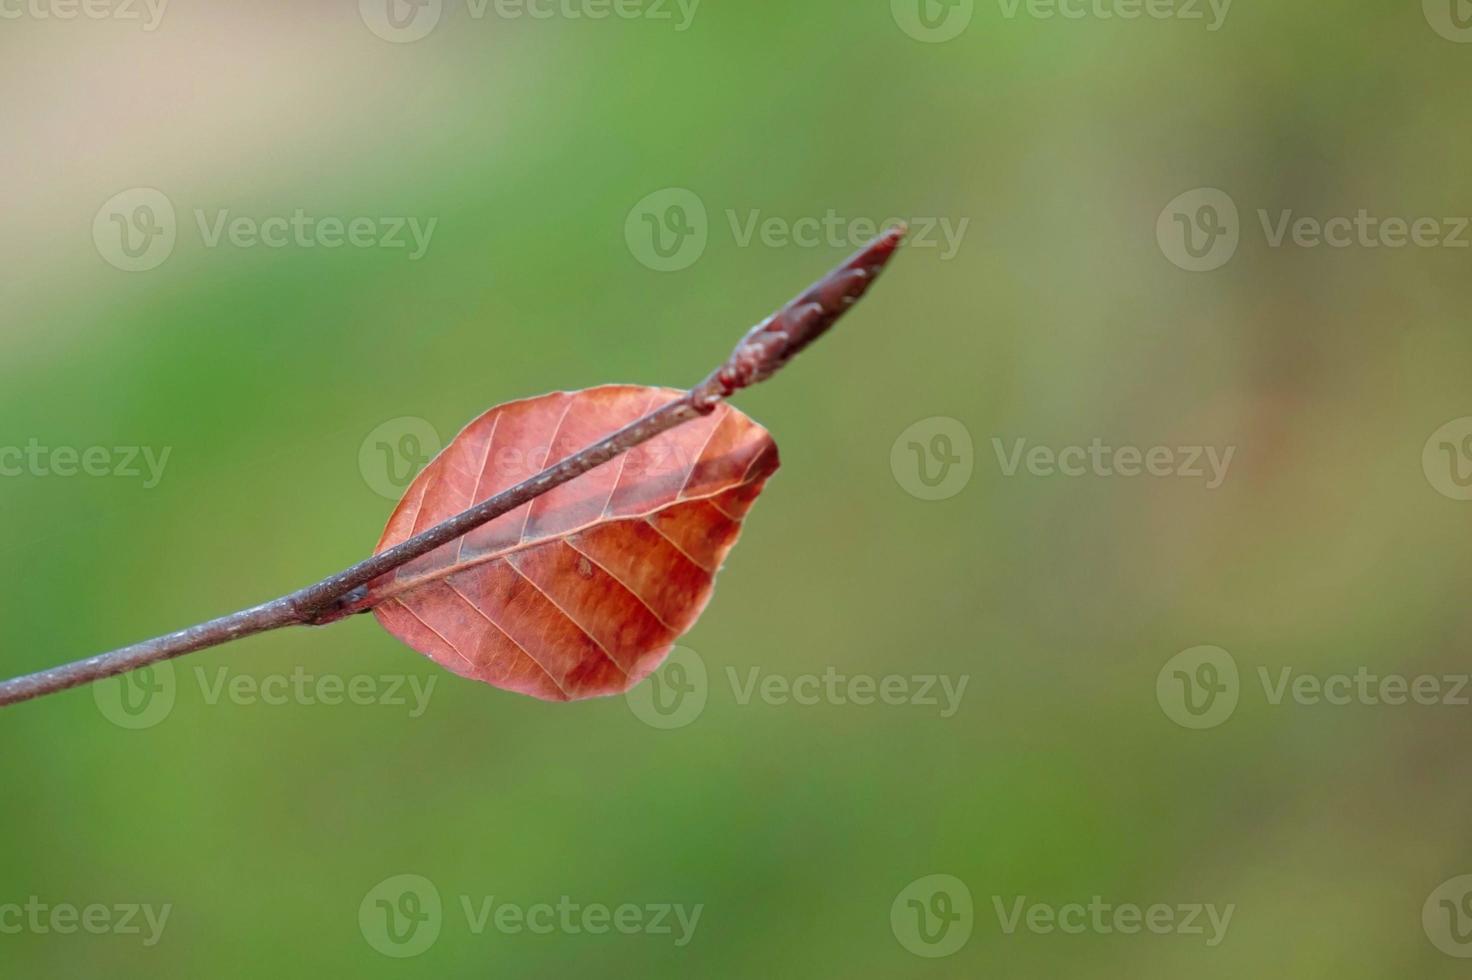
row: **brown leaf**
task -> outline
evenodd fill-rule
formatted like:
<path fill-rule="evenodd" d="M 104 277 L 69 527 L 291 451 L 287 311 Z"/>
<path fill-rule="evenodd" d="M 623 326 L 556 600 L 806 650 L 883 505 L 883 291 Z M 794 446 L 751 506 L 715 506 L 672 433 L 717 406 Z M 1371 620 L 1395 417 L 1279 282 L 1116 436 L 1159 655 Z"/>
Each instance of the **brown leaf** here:
<path fill-rule="evenodd" d="M 547 700 L 571 700 L 621 693 L 657 669 L 677 637 L 693 625 L 711 596 L 715 574 L 740 533 L 741 521 L 779 463 L 776 446 L 766 430 L 724 402 L 711 415 L 686 423 L 555 489 L 371 583 L 367 600 L 385 629 L 456 674 Z M 551 394 L 497 406 L 470 424 L 419 474 L 394 512 L 376 550 L 380 552 L 520 482 L 684 393 L 670 389 L 622 385 Z"/>

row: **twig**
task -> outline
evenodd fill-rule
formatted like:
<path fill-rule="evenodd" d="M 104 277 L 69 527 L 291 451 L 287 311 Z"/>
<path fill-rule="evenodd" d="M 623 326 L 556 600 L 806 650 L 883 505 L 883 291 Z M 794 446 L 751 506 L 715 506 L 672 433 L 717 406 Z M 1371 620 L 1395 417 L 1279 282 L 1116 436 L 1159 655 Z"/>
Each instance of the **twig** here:
<path fill-rule="evenodd" d="M 903 239 L 904 227 L 890 229 L 745 336 L 724 364 L 682 396 L 524 481 L 403 542 L 322 581 L 271 601 L 169 634 L 85 659 L 0 683 L 0 707 L 78 686 L 244 637 L 292 625 L 323 625 L 365 610 L 366 584 L 677 426 L 707 414 L 735 392 L 770 377 L 801 350 L 819 337 L 868 290 Z"/>

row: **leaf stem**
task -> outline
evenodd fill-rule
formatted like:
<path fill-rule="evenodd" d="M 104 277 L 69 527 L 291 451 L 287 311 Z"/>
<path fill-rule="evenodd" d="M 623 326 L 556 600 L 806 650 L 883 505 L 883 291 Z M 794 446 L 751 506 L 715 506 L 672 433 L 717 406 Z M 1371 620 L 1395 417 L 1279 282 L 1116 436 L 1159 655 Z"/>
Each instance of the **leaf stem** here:
<path fill-rule="evenodd" d="M 323 625 L 368 609 L 364 599 L 366 584 L 654 438 L 667 431 L 708 413 L 737 391 L 768 378 L 835 323 L 867 291 L 903 240 L 904 226 L 889 229 L 780 310 L 748 332 L 721 366 L 680 398 L 567 457 L 534 476 L 397 545 L 307 587 L 268 602 L 165 635 L 40 672 L 0 682 L 0 707 L 47 695 L 256 634 L 292 625 Z"/>

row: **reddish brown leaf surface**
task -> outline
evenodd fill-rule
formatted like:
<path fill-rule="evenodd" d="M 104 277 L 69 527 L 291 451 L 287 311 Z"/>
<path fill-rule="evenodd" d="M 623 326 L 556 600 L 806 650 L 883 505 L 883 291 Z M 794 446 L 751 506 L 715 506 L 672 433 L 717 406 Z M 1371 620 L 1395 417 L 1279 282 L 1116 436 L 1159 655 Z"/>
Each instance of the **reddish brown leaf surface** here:
<path fill-rule="evenodd" d="M 714 577 L 740 533 L 742 520 L 779 462 L 775 444 L 766 430 L 724 402 L 711 415 L 683 424 L 371 583 L 369 597 L 379 622 L 399 639 L 457 674 L 543 699 L 562 701 L 622 693 L 656 669 L 677 637 L 693 625 L 711 596 Z M 683 394 L 677 390 L 634 386 L 606 386 L 569 393 L 561 392 L 499 406 L 474 421 L 420 473 L 393 514 L 378 546 L 380 552 L 520 482 Z"/>

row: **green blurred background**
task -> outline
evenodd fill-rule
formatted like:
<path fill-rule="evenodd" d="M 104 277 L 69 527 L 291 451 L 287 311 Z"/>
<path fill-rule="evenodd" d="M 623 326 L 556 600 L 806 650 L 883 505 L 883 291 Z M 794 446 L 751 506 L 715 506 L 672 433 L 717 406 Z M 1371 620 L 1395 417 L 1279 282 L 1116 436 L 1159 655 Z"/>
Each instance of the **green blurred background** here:
<path fill-rule="evenodd" d="M 4 977 L 512 976 L 1163 977 L 1466 975 L 1458 876 L 1472 872 L 1464 746 L 1472 706 L 1272 703 L 1258 674 L 1466 675 L 1467 502 L 1436 466 L 1440 426 L 1471 414 L 1468 249 L 1272 246 L 1258 213 L 1452 219 L 1472 213 L 1464 89 L 1472 71 L 1463 0 L 1336 5 L 1238 0 L 1224 16 L 1182 0 L 1168 19 L 1066 18 L 996 0 L 758 5 L 624 6 L 634 17 L 513 16 L 519 8 L 353 3 L 172 3 L 158 22 L 50 18 L 66 0 L 28 0 L 0 21 L 0 446 L 170 448 L 162 478 L 61 476 L 32 465 L 1 480 L 0 668 L 16 675 L 175 628 L 295 588 L 367 554 L 391 509 L 375 444 L 427 426 L 443 439 L 495 402 L 607 382 L 691 384 L 723 356 L 739 333 L 850 252 L 848 232 L 805 244 L 740 234 L 748 219 L 912 218 L 966 226 L 955 251 L 915 241 L 841 329 L 738 405 L 774 431 L 784 457 L 687 646 L 706 670 L 705 708 L 664 731 L 622 700 L 549 705 L 451 677 L 361 618 L 328 629 L 284 631 L 181 659 L 154 715 L 117 724 L 119 688 L 75 691 L 0 712 L 0 928 L 8 904 L 171 906 L 161 937 L 28 927 L 0 932 Z M 209 246 L 195 216 L 293 216 L 436 219 L 429 249 Z M 1226 479 L 1007 474 L 996 445 L 1088 446 L 1236 447 Z M 704 906 L 693 936 L 480 931 L 463 910 L 494 902 Z M 1005 931 L 996 910 L 1025 902 L 1233 906 L 1227 934 Z M 791 681 L 809 674 L 968 678 L 960 707 L 740 698 L 751 669 Z M 221 671 L 252 683 L 296 672 L 435 682 L 427 708 L 210 697 Z M 1237 251 L 1210 272 L 1185 271 L 1169 241 L 1173 199 L 1218 187 L 1239 209 Z M 1200 730 L 1177 723 L 1168 660 L 1210 643 L 1239 668 L 1235 711 Z M 383 881 L 422 875 L 442 900 L 437 937 L 412 959 L 386 955 L 372 922 Z M 905 925 L 918 881 L 939 873 L 964 884 L 974 915 L 932 946 Z M 113 215 L 142 221 L 132 188 L 156 188 L 175 210 L 175 236 L 127 272 Z M 646 219 L 696 235 L 664 272 Z M 930 500 L 913 464 L 956 465 L 946 499 Z"/>

